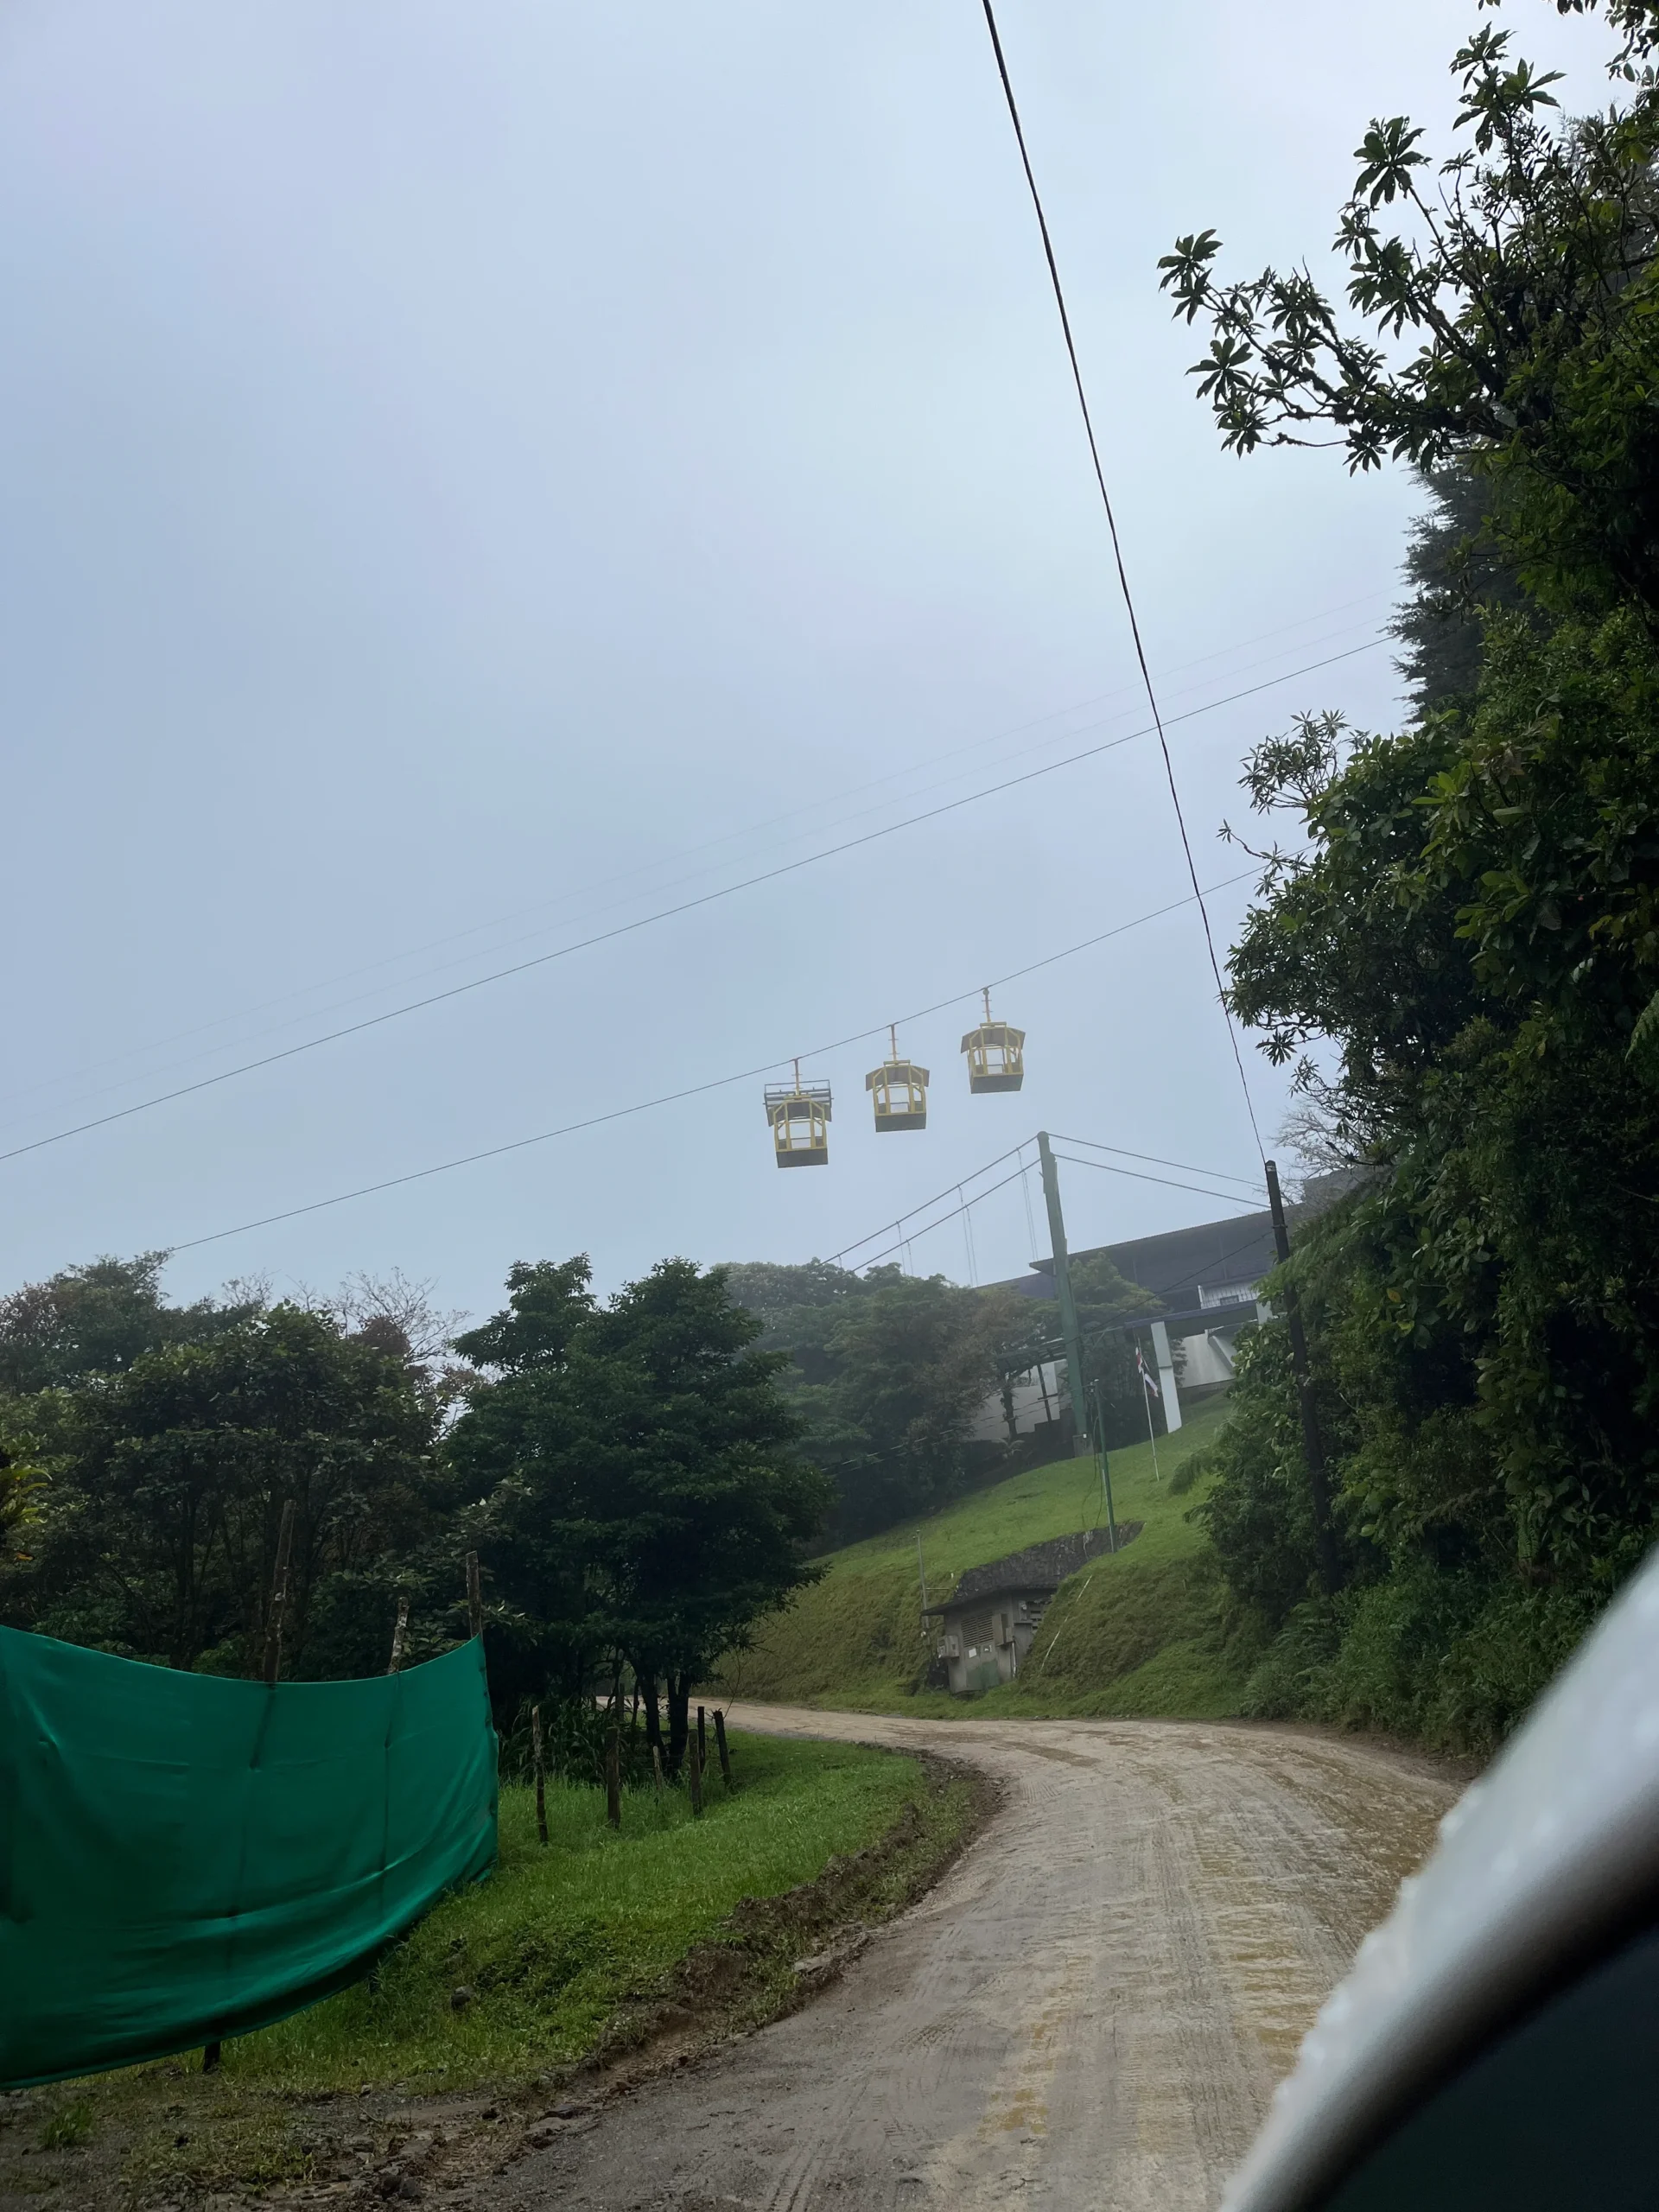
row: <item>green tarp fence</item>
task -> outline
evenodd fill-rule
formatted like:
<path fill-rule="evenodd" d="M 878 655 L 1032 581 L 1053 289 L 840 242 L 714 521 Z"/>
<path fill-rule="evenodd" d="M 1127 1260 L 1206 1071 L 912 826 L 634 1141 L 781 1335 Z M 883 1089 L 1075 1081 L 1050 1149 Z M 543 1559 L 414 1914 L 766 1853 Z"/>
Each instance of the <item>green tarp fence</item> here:
<path fill-rule="evenodd" d="M 172 1671 L 0 1627 L 0 2088 L 14 2088 L 175 2053 L 268 2024 L 340 1987 L 450 1888 L 487 1872 L 496 1855 L 496 1752 L 479 1640 L 397 1675 L 367 1681 L 265 1685 Z"/>

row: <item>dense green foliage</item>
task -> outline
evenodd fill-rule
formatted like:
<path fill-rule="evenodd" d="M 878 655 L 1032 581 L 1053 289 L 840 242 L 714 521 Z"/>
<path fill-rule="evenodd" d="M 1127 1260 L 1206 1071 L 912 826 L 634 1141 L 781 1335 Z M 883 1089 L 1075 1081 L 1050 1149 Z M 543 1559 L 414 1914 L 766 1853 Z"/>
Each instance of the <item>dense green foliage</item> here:
<path fill-rule="evenodd" d="M 825 1574 L 790 1608 L 760 1624 L 752 1648 L 721 1667 L 721 1687 L 735 1700 L 764 1699 L 940 1717 L 1076 1713 L 1212 1716 L 1237 1710 L 1248 1655 L 1227 1647 L 1215 1553 L 1188 1515 L 1226 1407 L 1222 1399 L 1198 1407 L 1181 1432 L 1154 1446 L 1145 1439 L 1109 1456 L 1116 1519 L 1141 1523 L 1140 1535 L 1115 1557 L 1096 1557 L 1055 1596 L 1028 1662 L 1015 1681 L 965 1701 L 928 1685 L 938 1635 L 923 1625 L 918 1566 L 925 1566 L 931 1602 L 946 1599 L 963 1572 L 1059 1535 L 1103 1526 L 1106 1507 L 1096 1459 L 1067 1456 L 1017 1471 L 922 1520 L 912 1521 L 838 1551 L 824 1562 Z"/>
<path fill-rule="evenodd" d="M 513 1268 L 508 1308 L 454 1345 L 486 1373 L 447 1442 L 457 1497 L 474 1501 L 461 1516 L 491 1580 L 491 1677 L 501 1699 L 558 1684 L 572 1699 L 607 1675 L 619 1695 L 625 1668 L 644 1691 L 650 1740 L 658 1742 L 658 1684 L 668 1694 L 670 1769 L 683 1756 L 690 1688 L 722 1652 L 744 1645 L 753 1621 L 811 1578 L 803 1556 L 830 1503 L 826 1483 L 791 1450 L 799 1424 L 773 1384 L 785 1356 L 753 1348 L 761 1325 L 729 1298 L 723 1273 L 670 1260 L 598 1307 L 588 1293 L 587 1261 Z"/>
<path fill-rule="evenodd" d="M 391 1622 L 369 1628 L 357 1595 L 378 1560 L 415 1552 L 435 1532 L 437 1407 L 432 1392 L 396 1353 L 345 1334 L 329 1317 L 288 1305 L 208 1315 L 204 1341 L 173 1340 L 135 1353 L 118 1368 L 0 1402 L 0 1428 L 38 1470 L 35 1520 L 24 1533 L 29 1556 L 0 1565 L 0 1605 L 11 1623 L 160 1663 L 241 1674 L 256 1672 L 263 1649 L 277 1532 L 285 1501 L 296 1506 L 284 1649 L 289 1672 L 301 1675 L 372 1672 L 385 1665 Z"/>
<path fill-rule="evenodd" d="M 964 1289 L 939 1276 L 913 1277 L 890 1265 L 861 1274 L 816 1261 L 798 1267 L 753 1262 L 726 1269 L 733 1298 L 755 1313 L 763 1327 L 759 1344 L 783 1354 L 784 1384 L 804 1425 L 804 1449 L 835 1486 L 830 1529 L 839 1541 L 851 1541 L 914 1513 L 929 1511 L 1000 1471 L 1005 1456 L 998 1443 L 969 1440 L 975 1417 L 1007 1379 L 1030 1368 L 1053 1325 L 1049 1307 L 1001 1292 Z"/>
<path fill-rule="evenodd" d="M 1294 1064 L 1327 1151 L 1373 1171 L 1293 1258 L 1337 1495 L 1346 1587 L 1316 1598 L 1300 1435 L 1281 1331 L 1248 1343 L 1201 1518 L 1217 1548 L 1243 1643 L 1264 1652 L 1251 1694 L 1255 1709 L 1344 1718 L 1481 1746 L 1502 1735 L 1651 1541 L 1659 1511 L 1659 1091 L 1643 1042 L 1659 1029 L 1659 449 L 1652 446 L 1655 103 L 1644 78 L 1623 110 L 1593 123 L 1547 129 L 1545 83 L 1484 33 L 1457 58 L 1474 147 L 1444 168 L 1445 209 L 1419 200 L 1417 134 L 1401 119 L 1372 126 L 1343 228 L 1353 304 L 1424 345 L 1403 368 L 1344 335 L 1303 276 L 1216 290 L 1207 275 L 1213 240 L 1184 241 L 1167 267 L 1187 309 L 1217 321 L 1205 387 L 1235 447 L 1327 429 L 1365 466 L 1386 449 L 1436 467 L 1435 505 L 1408 564 L 1414 596 L 1400 620 L 1420 711 L 1395 737 L 1362 736 L 1325 715 L 1257 748 L 1244 779 L 1254 807 L 1294 820 L 1290 849 L 1274 849 L 1232 962 L 1231 1001 L 1276 1062 Z M 1423 239 L 1380 242 L 1370 216 L 1396 198 L 1418 208 Z M 1640 48 L 1649 10 L 1617 11 Z"/>
<path fill-rule="evenodd" d="M 467 1632 L 461 1558 L 476 1548 L 484 1566 L 491 1677 L 504 1723 L 531 1696 L 564 1700 L 548 1732 L 578 1768 L 590 1764 L 594 1690 L 640 1684 L 656 1737 L 658 1682 L 669 1692 L 671 1767 L 683 1751 L 690 1683 L 810 1574 L 802 1560 L 830 1502 L 826 1484 L 792 1452 L 797 1420 L 773 1385 L 783 1356 L 753 1350 L 759 1323 L 728 1299 L 721 1274 L 670 1261 L 601 1306 L 589 1296 L 586 1259 L 513 1269 L 506 1309 L 456 1341 L 467 1373 L 440 1363 L 453 1319 L 431 1313 L 420 1285 L 357 1280 L 328 1305 L 269 1304 L 261 1291 L 176 1308 L 160 1292 L 158 1255 L 70 1269 L 0 1304 L 0 1619 L 134 1657 L 182 1668 L 250 1675 L 261 1666 L 283 1509 L 296 1509 L 282 1647 L 284 1672 L 302 1678 L 375 1674 L 386 1665 L 400 1599 L 410 1609 L 404 1656 L 425 1656 Z"/>

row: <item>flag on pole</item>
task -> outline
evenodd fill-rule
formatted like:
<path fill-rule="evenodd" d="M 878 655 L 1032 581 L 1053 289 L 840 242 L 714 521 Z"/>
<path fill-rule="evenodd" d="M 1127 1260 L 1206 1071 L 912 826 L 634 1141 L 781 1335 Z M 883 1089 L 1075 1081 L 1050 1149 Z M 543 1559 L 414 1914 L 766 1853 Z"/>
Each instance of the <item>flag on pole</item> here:
<path fill-rule="evenodd" d="M 1137 1346 L 1135 1350 L 1135 1364 L 1139 1376 L 1150 1398 L 1154 1401 L 1161 1401 L 1161 1393 L 1160 1386 L 1146 1366 L 1141 1349 Z"/>

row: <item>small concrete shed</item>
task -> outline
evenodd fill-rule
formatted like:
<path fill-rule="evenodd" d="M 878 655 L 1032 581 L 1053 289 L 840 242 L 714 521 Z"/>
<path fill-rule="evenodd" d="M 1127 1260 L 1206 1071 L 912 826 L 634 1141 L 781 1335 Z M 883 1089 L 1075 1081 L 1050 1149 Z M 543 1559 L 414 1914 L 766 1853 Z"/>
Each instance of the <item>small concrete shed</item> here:
<path fill-rule="evenodd" d="M 936 1661 L 952 1694 L 972 1695 L 1015 1678 L 1025 1662 L 1046 1607 L 1062 1583 L 1111 1548 L 1107 1529 L 1103 1528 L 1063 1535 L 963 1573 L 950 1599 L 927 1611 L 940 1622 Z M 1141 1532 L 1139 1522 L 1117 1526 L 1119 1550 Z"/>

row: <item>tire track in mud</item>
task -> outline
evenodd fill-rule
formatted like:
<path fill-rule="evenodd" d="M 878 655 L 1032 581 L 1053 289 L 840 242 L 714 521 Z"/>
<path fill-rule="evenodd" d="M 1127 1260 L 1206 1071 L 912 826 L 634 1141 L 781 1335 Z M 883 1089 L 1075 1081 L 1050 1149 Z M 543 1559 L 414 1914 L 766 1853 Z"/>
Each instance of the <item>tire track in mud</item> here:
<path fill-rule="evenodd" d="M 814 2004 L 606 2109 L 597 2125 L 529 2157 L 493 2185 L 489 2212 L 823 2212 L 901 2207 L 909 2212 L 989 2212 L 1011 2199 L 1122 2212 L 1205 2212 L 1249 2140 L 1313 2013 L 1403 1877 L 1425 1856 L 1457 1785 L 1421 1762 L 1367 1747 L 1268 1729 L 1131 1721 L 921 1721 L 744 1707 L 744 1726 L 938 1751 L 983 1767 L 1003 1785 L 1003 1807 L 937 1888 L 872 1942 Z"/>

